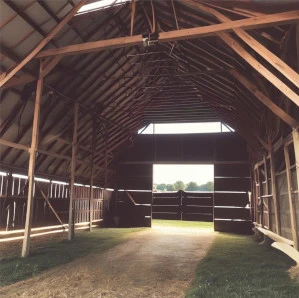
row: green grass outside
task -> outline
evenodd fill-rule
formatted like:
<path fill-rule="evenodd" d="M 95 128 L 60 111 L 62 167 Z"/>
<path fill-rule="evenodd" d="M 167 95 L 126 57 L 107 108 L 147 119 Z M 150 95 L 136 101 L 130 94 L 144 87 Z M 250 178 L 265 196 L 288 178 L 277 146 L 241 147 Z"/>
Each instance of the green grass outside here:
<path fill-rule="evenodd" d="M 253 236 L 245 236 L 226 234 L 219 234 L 202 262 L 200 262 L 196 271 L 196 276 L 191 288 L 187 293 L 186 298 L 202 297 L 207 298 L 231 298 L 262 297 L 266 298 L 299 297 L 299 282 L 292 281 L 289 277 L 287 270 L 296 264 L 291 259 L 279 251 L 269 246 L 261 245 L 254 241 Z"/>
<path fill-rule="evenodd" d="M 104 229 L 95 229 L 91 232 L 76 232 L 76 236 L 73 241 L 63 240 L 59 240 L 53 241 L 45 246 L 40 248 L 32 248 L 30 257 L 26 258 L 13 258 L 5 260 L 0 263 L 0 286 L 8 285 L 34 276 L 46 270 L 82 257 L 94 252 L 99 253 L 103 252 L 126 240 L 134 232 L 141 231 L 143 228 L 134 228 L 114 229 L 106 228 Z"/>
<path fill-rule="evenodd" d="M 162 220 L 154 219 L 152 222 L 153 228 L 154 226 L 173 227 L 192 228 L 213 228 L 213 222 L 203 222 L 189 221 L 171 220 Z"/>

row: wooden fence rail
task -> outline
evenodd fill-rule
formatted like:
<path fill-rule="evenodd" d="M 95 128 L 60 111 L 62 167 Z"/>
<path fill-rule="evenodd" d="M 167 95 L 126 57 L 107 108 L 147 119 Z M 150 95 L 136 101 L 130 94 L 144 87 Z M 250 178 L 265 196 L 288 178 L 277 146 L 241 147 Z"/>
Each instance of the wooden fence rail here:
<path fill-rule="evenodd" d="M 36 227 L 58 225 L 66 226 L 68 222 L 69 212 L 69 187 L 68 183 L 48 180 L 44 179 L 39 179 L 34 182 L 33 192 L 34 196 L 33 217 L 32 227 Z M 26 176 L 5 173 L 1 173 L 0 178 L 0 230 L 5 231 L 20 229 L 24 229 L 27 207 L 27 197 L 28 187 L 27 182 L 28 180 Z M 111 196 L 111 192 L 97 187 L 93 187 L 93 199 L 90 201 L 90 188 L 83 185 L 75 185 L 75 199 L 73 203 L 75 218 L 75 223 L 90 222 L 91 209 L 92 211 L 92 222 L 96 223 L 102 220 L 104 215 L 105 200 L 109 200 Z"/>
<path fill-rule="evenodd" d="M 213 192 L 191 192 L 179 191 L 177 192 L 165 192 L 161 193 L 155 192 L 153 194 L 152 215 L 154 219 L 170 219 L 185 220 L 208 221 L 213 222 Z"/>

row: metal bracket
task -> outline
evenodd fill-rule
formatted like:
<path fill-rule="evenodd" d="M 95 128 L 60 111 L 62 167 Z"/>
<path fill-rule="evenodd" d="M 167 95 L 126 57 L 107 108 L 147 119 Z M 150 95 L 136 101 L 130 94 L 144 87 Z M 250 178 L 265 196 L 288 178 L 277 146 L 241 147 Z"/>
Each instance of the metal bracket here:
<path fill-rule="evenodd" d="M 143 46 L 146 48 L 151 46 L 159 42 L 159 33 L 150 33 L 147 35 L 143 35 L 142 42 L 143 40 Z"/>

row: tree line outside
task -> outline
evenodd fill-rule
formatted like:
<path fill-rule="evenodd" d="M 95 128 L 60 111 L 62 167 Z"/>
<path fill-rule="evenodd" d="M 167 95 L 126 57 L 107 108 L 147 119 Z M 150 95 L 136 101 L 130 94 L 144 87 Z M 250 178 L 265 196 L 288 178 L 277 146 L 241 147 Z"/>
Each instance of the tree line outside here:
<path fill-rule="evenodd" d="M 214 182 L 212 181 L 210 181 L 204 184 L 200 185 L 199 186 L 196 182 L 192 181 L 186 184 L 182 181 L 176 181 L 175 183 L 171 184 L 164 184 L 166 183 L 157 184 L 156 188 L 158 192 L 159 191 L 177 191 L 181 190 L 190 191 L 213 191 L 214 189 Z"/>

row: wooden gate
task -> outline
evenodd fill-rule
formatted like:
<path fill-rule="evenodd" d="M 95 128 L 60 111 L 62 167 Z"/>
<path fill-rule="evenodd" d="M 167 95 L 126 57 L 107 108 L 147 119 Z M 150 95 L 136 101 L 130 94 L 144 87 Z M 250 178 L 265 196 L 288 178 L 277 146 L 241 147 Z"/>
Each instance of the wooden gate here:
<path fill-rule="evenodd" d="M 162 192 L 164 193 L 155 192 L 153 193 L 152 214 L 153 219 L 171 219 L 182 220 L 205 221 L 213 222 L 213 192 L 191 192 L 180 191 L 176 192 Z"/>
<path fill-rule="evenodd" d="M 90 200 L 90 188 L 83 185 L 76 185 L 74 189 L 75 198 L 73 202 L 74 214 L 74 220 L 75 224 L 82 223 L 89 223 L 90 219 L 91 209 L 92 211 L 92 221 L 97 222 L 103 220 L 104 198 L 104 190 L 98 187 L 94 187 L 93 192 L 93 198 L 94 199 Z"/>

